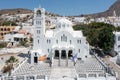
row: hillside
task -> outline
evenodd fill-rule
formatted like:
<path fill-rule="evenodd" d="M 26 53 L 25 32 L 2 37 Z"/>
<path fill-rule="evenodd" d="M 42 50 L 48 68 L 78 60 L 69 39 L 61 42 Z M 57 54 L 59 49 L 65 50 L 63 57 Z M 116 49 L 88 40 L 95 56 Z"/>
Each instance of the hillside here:
<path fill-rule="evenodd" d="M 87 15 L 84 16 L 98 17 L 103 17 L 112 16 L 114 11 L 115 11 L 117 16 L 120 16 L 120 0 L 117 0 L 109 9 L 103 12 L 99 13 L 98 13 Z"/>
<path fill-rule="evenodd" d="M 4 9 L 0 10 L 0 14 L 19 14 L 17 13 L 21 14 L 32 13 L 32 10 L 26 9 L 19 8 L 15 9 Z"/>
<path fill-rule="evenodd" d="M 33 13 L 33 11 L 29 9 L 18 8 L 16 9 L 4 9 L 0 10 L 0 15 L 5 14 L 22 14 Z M 46 15 L 55 16 L 60 16 L 60 15 L 50 12 L 46 12 Z"/>

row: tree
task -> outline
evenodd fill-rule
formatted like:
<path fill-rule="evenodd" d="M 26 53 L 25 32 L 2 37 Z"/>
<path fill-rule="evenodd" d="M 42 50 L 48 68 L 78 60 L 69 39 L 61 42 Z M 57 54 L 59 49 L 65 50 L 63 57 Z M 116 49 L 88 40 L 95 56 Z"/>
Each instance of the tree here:
<path fill-rule="evenodd" d="M 6 59 L 6 64 L 13 63 L 18 61 L 18 59 L 17 59 L 13 56 L 11 56 L 7 61 Z"/>
<path fill-rule="evenodd" d="M 6 66 L 4 66 L 3 71 L 3 73 L 7 73 L 8 71 L 9 75 L 11 75 L 11 71 L 13 68 L 13 63 L 17 62 L 19 60 L 17 59 L 13 56 L 12 56 L 7 60 L 6 60 L 5 64 L 6 62 Z"/>
<path fill-rule="evenodd" d="M 114 28 L 110 27 L 107 27 L 103 28 L 100 32 L 98 39 L 99 39 L 98 46 L 104 50 L 104 51 L 108 51 L 112 50 L 112 49 L 114 45 L 114 35 L 113 34 Z"/>
<path fill-rule="evenodd" d="M 33 38 L 31 36 L 30 38 L 30 42 L 33 42 Z"/>
<path fill-rule="evenodd" d="M 82 30 L 84 35 L 86 36 L 89 43 L 91 45 L 95 47 L 98 47 L 104 50 L 104 51 L 108 51 L 112 49 L 114 44 L 114 40 L 113 31 L 115 30 L 115 27 L 113 25 L 101 22 L 91 22 L 93 23 L 76 25 L 73 27 L 73 29 L 78 30 Z M 117 29 L 116 27 L 117 30 L 119 30 L 120 28 Z"/>
<path fill-rule="evenodd" d="M 7 47 L 7 43 L 3 42 L 0 42 L 0 48 L 2 48 Z"/>

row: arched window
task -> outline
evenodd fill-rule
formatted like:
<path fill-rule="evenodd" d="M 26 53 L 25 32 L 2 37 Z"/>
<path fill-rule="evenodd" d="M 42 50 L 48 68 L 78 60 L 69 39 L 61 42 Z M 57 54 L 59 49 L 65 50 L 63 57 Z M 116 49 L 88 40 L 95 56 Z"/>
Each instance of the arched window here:
<path fill-rule="evenodd" d="M 72 43 L 70 39 L 70 45 Z"/>
<path fill-rule="evenodd" d="M 41 11 L 39 9 L 36 14 L 38 18 L 39 17 L 41 16 Z"/>
<path fill-rule="evenodd" d="M 39 45 L 39 41 L 38 39 L 38 43 Z"/>
<path fill-rule="evenodd" d="M 65 24 L 61 25 L 64 27 L 62 28 L 65 28 Z"/>
<path fill-rule="evenodd" d="M 61 28 L 61 24 L 59 24 L 58 27 Z"/>
<path fill-rule="evenodd" d="M 78 49 L 79 54 L 80 53 L 80 49 Z"/>
<path fill-rule="evenodd" d="M 65 36 L 64 33 L 62 37 L 61 35 L 61 41 L 67 42 L 67 36 Z"/>
<path fill-rule="evenodd" d="M 57 45 L 58 44 L 58 40 L 56 40 Z"/>
<path fill-rule="evenodd" d="M 35 56 L 37 56 L 37 53 L 35 53 Z"/>
<path fill-rule="evenodd" d="M 69 24 L 66 26 L 69 27 Z"/>
<path fill-rule="evenodd" d="M 40 31 L 39 29 L 39 33 L 40 35 Z"/>

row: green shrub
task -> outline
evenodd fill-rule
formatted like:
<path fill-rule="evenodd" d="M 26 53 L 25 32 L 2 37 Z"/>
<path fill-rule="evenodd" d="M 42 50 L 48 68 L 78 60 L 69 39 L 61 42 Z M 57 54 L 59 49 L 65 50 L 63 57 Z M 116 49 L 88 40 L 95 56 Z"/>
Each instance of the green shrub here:
<path fill-rule="evenodd" d="M 0 48 L 4 48 L 7 47 L 7 43 L 3 42 L 0 43 Z"/>
<path fill-rule="evenodd" d="M 6 59 L 6 64 L 13 63 L 18 61 L 18 59 L 17 59 L 13 56 L 11 56 L 7 61 Z"/>

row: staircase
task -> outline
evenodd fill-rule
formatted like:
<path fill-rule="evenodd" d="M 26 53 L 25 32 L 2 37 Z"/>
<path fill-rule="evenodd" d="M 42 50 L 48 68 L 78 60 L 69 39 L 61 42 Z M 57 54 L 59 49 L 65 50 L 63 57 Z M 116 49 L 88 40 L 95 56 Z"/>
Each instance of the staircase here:
<path fill-rule="evenodd" d="M 77 74 L 75 68 L 74 69 L 74 65 L 72 61 L 73 60 L 68 60 L 68 67 L 66 63 L 67 63 L 66 59 L 61 59 L 60 66 L 59 65 L 59 59 L 54 59 L 53 61 L 51 74 L 50 75 L 49 80 L 75 80 L 76 74 Z"/>
<path fill-rule="evenodd" d="M 60 66 L 59 63 L 59 59 L 54 59 L 52 65 L 53 68 L 58 67 L 64 67 L 73 68 L 74 66 L 74 64 L 72 60 L 68 59 L 68 66 L 67 64 L 67 60 L 65 59 L 61 59 L 60 62 Z"/>
<path fill-rule="evenodd" d="M 49 78 L 49 80 L 75 80 L 76 74 L 76 72 L 74 68 L 69 68 L 57 67 L 59 68 L 55 67 L 57 68 L 53 68 L 51 72 L 51 74 Z"/>

